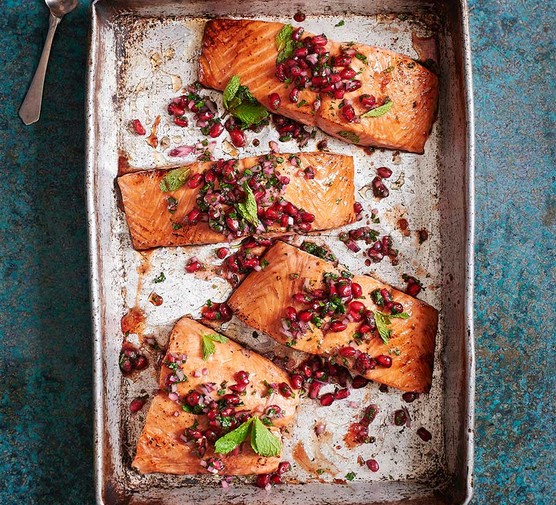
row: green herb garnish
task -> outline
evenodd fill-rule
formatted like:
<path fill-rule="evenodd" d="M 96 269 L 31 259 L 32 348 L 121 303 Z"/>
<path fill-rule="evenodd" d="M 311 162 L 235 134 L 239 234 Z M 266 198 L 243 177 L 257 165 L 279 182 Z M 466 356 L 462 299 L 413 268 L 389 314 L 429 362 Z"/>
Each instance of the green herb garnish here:
<path fill-rule="evenodd" d="M 345 475 L 346 480 L 351 481 L 353 481 L 356 476 L 356 473 L 352 472 L 350 472 Z"/>
<path fill-rule="evenodd" d="M 345 21 L 343 20 L 339 21 L 335 26 L 336 27 L 340 27 L 345 25 Z"/>
<path fill-rule="evenodd" d="M 294 30 L 293 26 L 288 24 L 284 26 L 276 36 L 275 40 L 277 51 L 278 49 L 277 63 L 279 64 L 288 59 L 292 56 L 295 48 L 295 45 L 292 37 Z"/>
<path fill-rule="evenodd" d="M 221 335 L 217 334 L 213 334 L 209 335 L 202 335 L 202 343 L 203 359 L 207 361 L 209 357 L 216 352 L 216 348 L 214 342 L 225 343 L 227 342 L 227 338 Z"/>
<path fill-rule="evenodd" d="M 380 336 L 385 344 L 387 344 L 391 335 L 391 331 L 388 327 L 391 323 L 391 319 L 394 318 L 409 319 L 409 314 L 405 312 L 398 314 L 386 314 L 379 311 L 375 311 L 373 315 L 376 325 L 378 331 Z"/>
<path fill-rule="evenodd" d="M 246 200 L 242 204 L 241 202 L 236 204 L 236 208 L 240 216 L 246 221 L 252 224 L 256 228 L 259 224 L 257 205 L 255 197 L 253 192 L 249 185 L 248 185 L 246 181 L 243 184 L 243 188 L 246 195 Z"/>
<path fill-rule="evenodd" d="M 380 106 L 370 110 L 367 112 L 361 115 L 360 117 L 364 118 L 371 117 L 379 117 L 384 115 L 389 112 L 393 105 L 392 101 L 388 99 L 384 104 Z"/>
<path fill-rule="evenodd" d="M 154 283 L 160 283 L 166 280 L 166 278 L 164 272 L 162 272 L 154 279 Z"/>
<path fill-rule="evenodd" d="M 167 173 L 160 182 L 160 187 L 161 191 L 166 192 L 174 191 L 178 189 L 185 184 L 189 176 L 190 170 L 189 168 L 184 167 L 172 170 Z"/>
<path fill-rule="evenodd" d="M 274 457 L 279 455 L 282 449 L 282 445 L 280 441 L 264 424 L 258 417 L 254 416 L 242 424 L 237 428 L 216 440 L 215 445 L 215 452 L 221 454 L 227 454 L 233 450 L 246 440 L 249 435 L 251 439 L 251 446 L 256 453 L 264 457 Z"/>
<path fill-rule="evenodd" d="M 223 100 L 223 105 L 229 113 L 241 122 L 243 128 L 247 128 L 251 126 L 259 123 L 269 116 L 268 111 L 255 99 L 246 86 L 241 85 L 239 77 L 236 75 L 230 79 L 224 91 Z"/>
<path fill-rule="evenodd" d="M 365 63 L 367 63 L 367 57 L 361 53 L 356 53 L 355 56 L 356 58 Z"/>

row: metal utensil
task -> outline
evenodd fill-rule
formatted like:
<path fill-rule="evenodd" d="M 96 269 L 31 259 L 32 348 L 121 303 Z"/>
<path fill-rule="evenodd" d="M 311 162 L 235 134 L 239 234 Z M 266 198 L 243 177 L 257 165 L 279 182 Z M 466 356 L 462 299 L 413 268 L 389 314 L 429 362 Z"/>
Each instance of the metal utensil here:
<path fill-rule="evenodd" d="M 49 27 L 46 39 L 39 63 L 31 84 L 19 111 L 19 115 L 25 124 L 29 125 L 37 121 L 40 116 L 44 83 L 46 71 L 53 39 L 56 29 L 63 16 L 75 9 L 78 4 L 78 0 L 44 0 L 50 10 L 49 21 Z"/>

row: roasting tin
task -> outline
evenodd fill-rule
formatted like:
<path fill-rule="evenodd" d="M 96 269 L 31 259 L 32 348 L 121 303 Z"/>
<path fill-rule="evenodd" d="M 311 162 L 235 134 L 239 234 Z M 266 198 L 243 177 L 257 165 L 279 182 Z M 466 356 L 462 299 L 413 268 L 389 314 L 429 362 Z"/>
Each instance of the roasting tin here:
<path fill-rule="evenodd" d="M 96 466 L 97 502 L 108 504 L 242 503 L 249 504 L 394 504 L 468 503 L 472 492 L 474 361 L 472 314 L 473 245 L 473 113 L 466 1 L 441 2 L 340 0 L 306 1 L 168 1 L 98 0 L 93 3 L 87 115 L 88 145 L 87 179 L 94 334 Z M 195 79 L 203 25 L 209 17 L 243 17 L 290 22 L 297 9 L 308 14 L 303 26 L 315 33 L 325 32 L 333 40 L 352 40 L 391 49 L 419 59 L 436 59 L 440 77 L 439 115 L 422 156 L 379 149 L 371 156 L 359 148 L 329 138 L 329 151 L 354 155 L 356 191 L 368 217 L 370 209 L 377 209 L 381 223 L 370 225 L 384 234 L 390 233 L 400 253 L 400 264 L 394 267 L 386 260 L 366 268 L 362 255 L 349 252 L 337 238 L 338 230 L 313 235 L 312 240 L 326 244 L 355 273 L 371 273 L 385 282 L 402 287 L 401 273 L 416 275 L 428 288 L 420 296 L 441 311 L 432 390 L 411 404 L 403 404 L 400 391 L 381 392 L 376 384 L 352 392 L 350 399 L 326 408 L 309 401 L 301 404 L 298 419 L 284 442 L 284 457 L 295 465 L 286 482 L 268 492 L 254 487 L 248 478 L 235 478 L 230 488 L 223 490 L 219 477 L 203 476 L 141 475 L 131 467 L 136 441 L 143 427 L 149 403 L 138 414 L 129 415 L 129 401 L 144 393 L 151 397 L 157 386 L 157 371 L 152 367 L 130 380 L 121 376 L 117 362 L 122 343 L 121 318 L 134 306 L 146 311 L 146 326 L 141 335 L 129 335 L 128 340 L 139 344 L 143 336 L 154 338 L 163 347 L 176 320 L 187 313 L 197 317 L 205 300 L 224 301 L 232 289 L 226 281 L 209 273 L 199 276 L 184 273 L 184 264 L 194 255 L 204 262 L 215 263 L 215 246 L 164 248 L 142 253 L 134 252 L 114 186 L 119 161 L 137 168 L 150 168 L 193 161 L 168 157 L 170 148 L 200 140 L 199 131 L 171 126 L 164 107 Z M 347 428 L 369 403 L 378 403 L 380 414 L 371 426 L 376 442 L 348 451 L 341 440 Z M 224 333 L 263 353 L 283 353 L 272 341 L 233 320 Z M 381 165 L 392 167 L 391 196 L 381 201 L 375 200 L 367 187 Z M 158 136 L 162 144 L 155 150 L 128 129 L 130 119 L 140 118 L 149 132 L 157 115 L 162 117 Z M 277 134 L 268 127 L 259 134 L 248 134 L 249 146 L 239 156 L 264 153 Z M 392 422 L 393 411 L 407 405 L 412 427 L 397 428 Z M 376 474 L 357 464 L 358 456 L 378 459 L 381 468 Z M 402 217 L 410 221 L 411 236 L 404 237 L 396 223 Z M 229 144 L 217 144 L 215 157 L 235 155 Z M 434 437 L 424 444 L 414 432 L 423 425 Z M 425 227 L 431 238 L 419 247 L 415 232 Z M 326 435 L 316 439 L 313 426 L 320 421 L 326 423 Z M 157 308 L 147 301 L 155 290 L 165 301 Z M 297 152 L 295 141 L 279 144 L 282 152 Z M 312 150 L 325 135 L 320 132 L 303 150 Z M 162 284 L 153 281 L 163 271 L 167 279 Z M 261 142 L 257 149 L 249 143 L 256 136 Z M 356 474 L 352 482 L 345 479 L 349 471 Z M 221 107 L 218 92 L 211 92 Z"/>

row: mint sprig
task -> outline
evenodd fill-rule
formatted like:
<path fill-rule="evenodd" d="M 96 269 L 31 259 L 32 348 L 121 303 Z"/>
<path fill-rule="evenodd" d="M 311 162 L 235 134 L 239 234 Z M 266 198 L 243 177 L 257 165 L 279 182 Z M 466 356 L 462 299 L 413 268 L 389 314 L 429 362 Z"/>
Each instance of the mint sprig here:
<path fill-rule="evenodd" d="M 206 362 L 210 356 L 216 352 L 216 348 L 214 342 L 226 343 L 228 339 L 224 336 L 217 334 L 212 334 L 210 335 L 202 335 L 202 344 L 203 358 Z"/>
<path fill-rule="evenodd" d="M 239 76 L 235 75 L 229 81 L 223 93 L 223 104 L 226 110 L 233 116 L 241 122 L 244 129 L 257 124 L 267 118 L 269 114 L 267 110 L 255 99 L 246 86 L 241 85 Z"/>
<path fill-rule="evenodd" d="M 169 171 L 163 178 L 160 182 L 160 187 L 161 191 L 165 192 L 169 192 L 174 191 L 178 189 L 185 184 L 188 178 L 190 173 L 190 168 L 182 167 Z"/>
<path fill-rule="evenodd" d="M 246 195 L 246 200 L 242 204 L 241 202 L 236 204 L 236 207 L 241 217 L 246 221 L 250 223 L 256 228 L 259 224 L 258 213 L 256 200 L 253 192 L 249 185 L 245 181 L 243 184 L 243 188 Z"/>
<path fill-rule="evenodd" d="M 385 344 L 387 344 L 391 335 L 391 331 L 388 327 L 391 323 L 392 318 L 408 319 L 409 315 L 406 311 L 399 314 L 386 314 L 379 311 L 375 311 L 373 315 L 376 325 L 378 331 L 381 338 Z"/>
<path fill-rule="evenodd" d="M 251 446 L 256 454 L 266 457 L 274 457 L 279 456 L 282 450 L 282 446 L 281 442 L 264 424 L 257 416 L 253 416 L 235 429 L 215 441 L 215 452 L 221 454 L 226 454 L 232 451 L 247 439 L 250 434 Z"/>
<path fill-rule="evenodd" d="M 361 118 L 374 117 L 379 117 L 384 115 L 389 112 L 393 105 L 393 101 L 389 100 L 382 105 L 373 109 L 372 109 L 365 113 L 360 116 Z"/>
<path fill-rule="evenodd" d="M 288 24 L 284 26 L 276 36 L 275 40 L 277 51 L 278 49 L 277 63 L 279 64 L 290 58 L 292 56 L 295 49 L 295 45 L 292 37 L 294 30 L 293 26 Z"/>

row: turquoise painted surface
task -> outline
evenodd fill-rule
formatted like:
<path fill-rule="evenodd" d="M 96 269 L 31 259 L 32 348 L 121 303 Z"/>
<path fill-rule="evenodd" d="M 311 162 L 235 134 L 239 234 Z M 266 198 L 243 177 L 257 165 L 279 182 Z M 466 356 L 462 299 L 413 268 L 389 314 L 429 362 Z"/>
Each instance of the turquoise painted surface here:
<path fill-rule="evenodd" d="M 84 200 L 84 91 L 88 21 L 87 7 L 83 4 L 61 24 L 54 44 L 41 122 L 24 128 L 16 113 L 38 59 L 47 27 L 46 9 L 40 1 L 3 0 L 0 18 L 0 63 L 3 71 L 0 83 L 0 158 L 2 170 L 0 205 L 0 504 L 93 504 L 91 340 L 90 336 L 86 223 Z M 555 14 L 544 1 L 487 1 L 470 1 L 477 132 L 476 334 L 477 338 L 477 390 L 475 504 L 556 504 L 554 418 L 556 324 L 554 314 L 556 204 L 555 107 Z"/>

